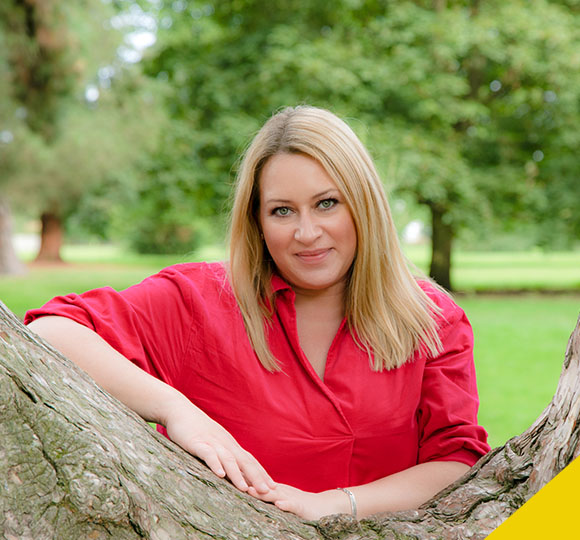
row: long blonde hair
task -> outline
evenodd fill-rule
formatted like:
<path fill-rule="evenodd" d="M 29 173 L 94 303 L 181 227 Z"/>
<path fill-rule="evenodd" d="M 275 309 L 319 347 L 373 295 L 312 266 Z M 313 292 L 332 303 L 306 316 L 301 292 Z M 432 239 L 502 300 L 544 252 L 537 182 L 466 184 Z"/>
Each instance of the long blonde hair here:
<path fill-rule="evenodd" d="M 280 369 L 269 348 L 264 327 L 271 321 L 275 306 L 271 284 L 271 278 L 276 269 L 268 256 L 259 226 L 259 183 L 261 170 L 268 159 L 274 155 L 298 153 L 312 157 L 321 164 L 343 194 L 351 212 L 357 232 L 357 251 L 345 292 L 346 315 L 349 328 L 357 344 L 368 353 L 373 369 L 377 371 L 402 366 L 418 349 L 434 356 L 441 348 L 435 318 L 438 308 L 421 289 L 410 271 L 401 249 L 384 190 L 373 162 L 363 145 L 347 124 L 329 111 L 308 106 L 285 109 L 271 117 L 259 131 L 246 151 L 238 171 L 230 227 L 230 280 L 252 345 L 259 359 L 266 369 L 273 371 Z"/>

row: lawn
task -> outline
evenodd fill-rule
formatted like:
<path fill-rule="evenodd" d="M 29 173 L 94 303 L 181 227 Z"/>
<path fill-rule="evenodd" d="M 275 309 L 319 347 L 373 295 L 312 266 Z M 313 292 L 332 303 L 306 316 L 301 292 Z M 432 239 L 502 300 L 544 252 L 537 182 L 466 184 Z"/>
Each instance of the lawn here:
<path fill-rule="evenodd" d="M 117 246 L 101 245 L 89 246 L 66 246 L 63 251 L 64 265 L 57 264 L 29 265 L 28 273 L 22 276 L 10 277 L 0 277 L 0 300 L 21 318 L 29 308 L 40 306 L 54 296 L 83 291 L 102 286 L 110 286 L 118 290 L 123 289 L 170 265 L 195 260 L 218 260 L 224 257 L 224 248 L 210 246 L 188 256 L 140 255 L 128 252 Z M 21 257 L 25 260 L 30 259 L 30 254 L 26 253 Z"/>
<path fill-rule="evenodd" d="M 561 291 L 576 290 L 580 292 L 580 251 L 566 252 L 545 252 L 539 250 L 523 252 L 474 252 L 458 251 L 453 254 L 451 277 L 455 289 L 463 291 L 492 292 L 521 290 L 532 291 Z M 429 250 L 426 245 L 420 246 L 408 246 L 404 249 L 408 257 L 423 271 L 427 271 L 429 262 Z"/>
<path fill-rule="evenodd" d="M 555 390 L 563 361 L 566 344 L 580 311 L 580 253 L 533 253 L 459 253 L 455 256 L 454 281 L 457 287 L 468 291 L 497 291 L 492 294 L 458 294 L 455 299 L 465 310 L 473 325 L 476 343 L 475 356 L 481 402 L 480 421 L 489 432 L 492 446 L 500 445 L 529 426 L 549 402 Z M 224 257 L 224 248 L 210 247 L 186 257 L 133 255 L 113 246 L 68 246 L 64 252 L 67 265 L 31 266 L 27 275 L 19 277 L 0 277 L 0 299 L 20 317 L 29 308 L 38 306 L 54 296 L 107 285 L 122 289 L 171 264 L 193 260 L 218 260 Z M 421 268 L 426 268 L 427 254 L 425 248 L 408 249 L 408 256 Z M 496 294 L 507 289 L 533 291 L 520 294 Z M 536 290 L 569 291 L 561 294 L 541 294 Z"/>
<path fill-rule="evenodd" d="M 473 326 L 475 341 L 474 353 L 480 396 L 480 422 L 489 432 L 491 446 L 499 446 L 510 438 L 520 433 L 532 423 L 549 403 L 556 389 L 564 358 L 567 342 L 580 312 L 580 294 L 552 295 L 533 294 L 515 295 L 473 295 L 456 297 L 456 301 L 463 307 Z"/>

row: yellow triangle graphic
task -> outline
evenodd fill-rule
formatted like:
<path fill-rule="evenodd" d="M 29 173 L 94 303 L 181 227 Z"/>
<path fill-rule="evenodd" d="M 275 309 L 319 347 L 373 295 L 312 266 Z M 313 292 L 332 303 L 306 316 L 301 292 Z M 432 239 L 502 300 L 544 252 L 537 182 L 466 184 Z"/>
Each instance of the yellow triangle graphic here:
<path fill-rule="evenodd" d="M 580 540 L 580 519 L 578 515 L 580 504 L 580 457 L 570 464 L 519 509 L 492 533 L 486 538 L 490 540 L 547 540 L 551 539 L 574 540 Z"/>

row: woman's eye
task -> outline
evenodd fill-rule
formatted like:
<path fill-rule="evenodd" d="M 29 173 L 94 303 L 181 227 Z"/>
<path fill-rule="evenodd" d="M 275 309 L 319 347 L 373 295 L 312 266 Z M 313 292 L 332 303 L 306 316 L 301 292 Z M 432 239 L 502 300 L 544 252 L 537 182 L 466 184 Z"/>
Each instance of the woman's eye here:
<path fill-rule="evenodd" d="M 329 209 L 333 207 L 338 202 L 337 200 L 333 198 L 328 198 L 330 199 L 325 199 L 321 201 L 320 200 L 319 206 L 323 209 Z"/>
<path fill-rule="evenodd" d="M 285 216 L 289 215 L 290 211 L 291 210 L 287 207 L 277 207 L 279 208 L 275 208 L 272 213 L 279 216 Z"/>

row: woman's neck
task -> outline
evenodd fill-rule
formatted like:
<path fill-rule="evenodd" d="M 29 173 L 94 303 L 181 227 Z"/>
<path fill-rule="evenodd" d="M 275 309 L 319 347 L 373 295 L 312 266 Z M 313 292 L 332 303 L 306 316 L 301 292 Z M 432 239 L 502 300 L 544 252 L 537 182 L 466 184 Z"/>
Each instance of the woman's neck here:
<path fill-rule="evenodd" d="M 302 311 L 324 313 L 326 317 L 338 318 L 343 319 L 345 312 L 345 287 L 341 286 L 323 290 L 324 291 L 294 289 L 295 293 L 295 305 L 297 311 Z"/>

